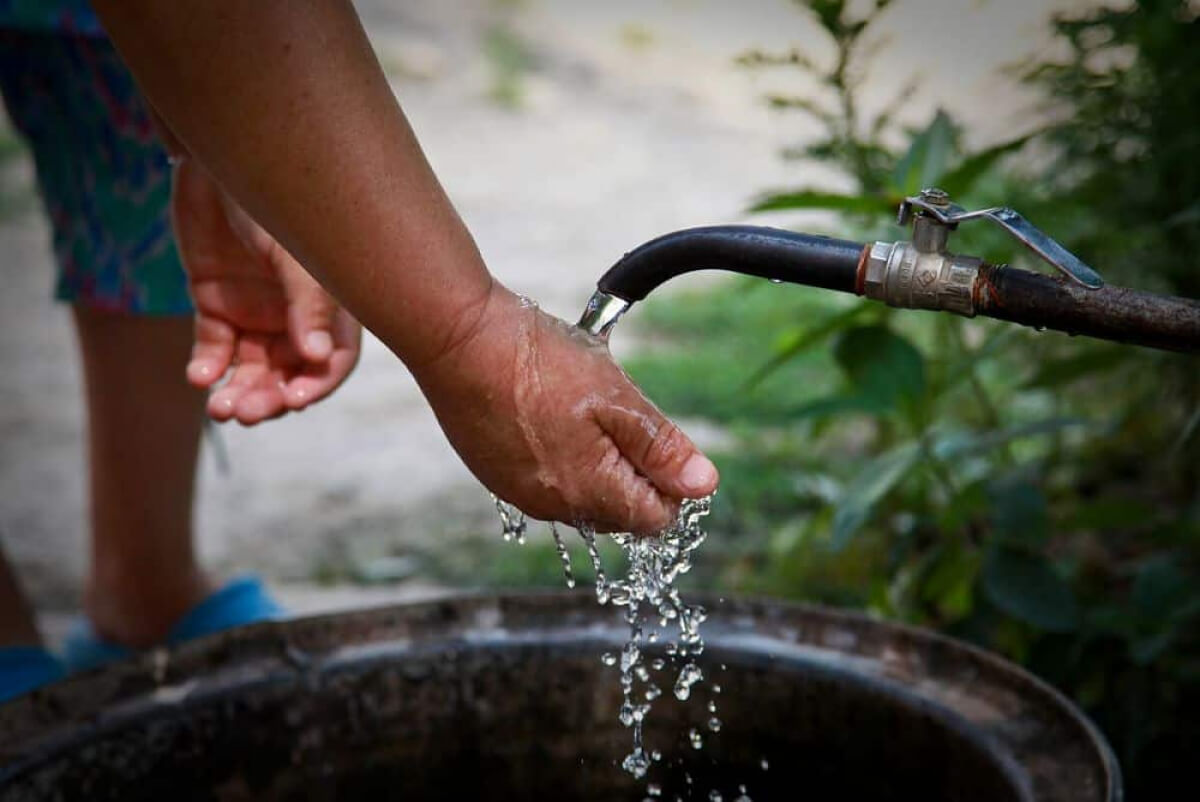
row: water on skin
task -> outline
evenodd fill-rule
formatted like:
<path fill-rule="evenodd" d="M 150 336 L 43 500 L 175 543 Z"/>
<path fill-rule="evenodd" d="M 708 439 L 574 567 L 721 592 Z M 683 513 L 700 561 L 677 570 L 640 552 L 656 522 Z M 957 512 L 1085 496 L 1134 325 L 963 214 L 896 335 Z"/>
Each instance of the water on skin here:
<path fill-rule="evenodd" d="M 711 497 L 683 501 L 675 522 L 659 534 L 645 538 L 625 533 L 611 535 L 622 551 L 629 566 L 627 576 L 610 578 L 603 571 L 594 528 L 587 525 L 578 526 L 596 576 L 595 590 L 598 603 L 623 606 L 630 629 L 629 638 L 618 655 L 608 651 L 601 656 L 602 664 L 618 668 L 623 699 L 617 718 L 632 731 L 632 750 L 620 765 L 637 779 L 645 776 L 653 762 L 662 760 L 659 750 L 647 751 L 643 740 L 644 722 L 653 702 L 662 693 L 649 672 L 666 670 L 667 662 L 659 657 L 647 662 L 642 652 L 643 642 L 658 641 L 658 632 L 644 633 L 643 618 L 657 619 L 660 628 L 675 627 L 678 637 L 667 642 L 665 652 L 674 660 L 682 663 L 673 685 L 675 697 L 686 701 L 705 675 L 692 658 L 701 654 L 705 646 L 699 630 L 708 615 L 702 606 L 683 603 L 676 585 L 677 578 L 691 570 L 693 553 L 707 537 L 699 522 L 710 511 Z M 526 530 L 525 516 L 510 505 L 494 497 L 501 521 L 504 540 L 523 543 Z M 550 526 L 569 588 L 575 585 L 568 552 L 556 526 Z M 709 701 L 708 729 L 715 733 L 721 728 L 715 701 Z M 695 727 L 689 733 L 689 741 L 695 750 L 703 747 L 703 738 Z M 658 787 L 652 783 L 646 790 L 652 796 Z M 715 790 L 711 799 L 721 799 Z M 720 694 L 719 686 L 714 686 L 714 694 Z"/>

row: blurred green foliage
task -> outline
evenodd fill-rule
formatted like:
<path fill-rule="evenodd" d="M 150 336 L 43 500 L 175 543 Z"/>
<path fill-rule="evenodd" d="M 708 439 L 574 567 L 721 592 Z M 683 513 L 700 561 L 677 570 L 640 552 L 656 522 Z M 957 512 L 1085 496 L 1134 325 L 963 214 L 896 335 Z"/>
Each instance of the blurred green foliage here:
<path fill-rule="evenodd" d="M 1119 754 L 1133 799 L 1166 794 L 1187 778 L 1200 727 L 1200 377 L 1194 358 L 1037 333 L 1000 323 L 893 310 L 872 303 L 740 279 L 694 294 L 646 304 L 636 317 L 653 345 L 628 366 L 636 379 L 670 413 L 717 422 L 732 441 L 715 456 L 724 478 L 699 579 L 730 589 L 848 605 L 964 637 L 1020 661 L 1070 694 L 1096 718 Z M 965 150 L 963 131 L 944 111 L 915 131 L 896 124 L 911 87 L 879 114 L 863 115 L 856 92 L 868 69 L 862 42 L 890 0 L 877 0 L 865 16 L 854 16 L 842 0 L 805 0 L 836 47 L 832 65 L 817 65 L 803 52 L 745 54 L 740 61 L 751 69 L 799 70 L 817 79 L 817 96 L 770 96 L 770 105 L 820 121 L 825 136 L 786 155 L 834 164 L 853 182 L 850 193 L 808 185 L 768 192 L 754 203 L 757 211 L 824 210 L 838 212 L 837 235 L 889 240 L 906 235 L 887 223 L 902 196 L 939 184 L 966 206 L 1013 205 L 1116 281 L 1147 289 L 1200 296 L 1200 26 L 1185 0 L 1152 0 L 1053 22 L 1069 57 L 1028 68 L 1024 78 L 1045 92 L 1047 124 L 1042 130 L 980 150 Z M 995 231 L 968 226 L 955 235 L 952 248 L 1040 270 Z"/>

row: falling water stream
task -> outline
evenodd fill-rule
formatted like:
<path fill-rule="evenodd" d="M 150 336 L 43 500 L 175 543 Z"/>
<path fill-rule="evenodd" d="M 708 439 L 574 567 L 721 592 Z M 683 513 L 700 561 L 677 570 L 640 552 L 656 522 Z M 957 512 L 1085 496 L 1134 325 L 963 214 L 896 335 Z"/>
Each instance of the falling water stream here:
<path fill-rule="evenodd" d="M 622 724 L 632 730 L 632 751 L 622 760 L 622 768 L 640 780 L 663 755 L 656 748 L 648 751 L 643 737 L 645 721 L 653 703 L 663 692 L 664 678 L 677 699 L 685 702 L 706 677 L 695 660 L 705 649 L 700 627 L 708 615 L 701 605 L 684 603 L 676 586 L 677 579 L 692 568 L 692 555 L 707 537 L 700 520 L 710 512 L 711 497 L 683 501 L 674 523 L 652 537 L 620 533 L 610 535 L 624 555 L 629 569 L 624 577 L 609 577 L 602 566 L 595 529 L 585 523 L 577 526 L 594 569 L 597 602 L 624 607 L 630 635 L 619 653 L 605 652 L 601 657 L 603 664 L 617 668 L 623 699 L 617 715 Z M 519 510 L 493 496 L 501 521 L 504 540 L 524 544 L 528 522 Z M 574 587 L 575 581 L 568 551 L 557 524 L 549 524 L 568 587 Z M 722 726 L 715 697 L 720 694 L 720 686 L 714 683 L 708 686 L 713 698 L 707 703 L 708 719 L 703 729 L 716 734 Z M 677 634 L 664 645 L 669 660 L 647 657 L 643 648 L 658 641 L 661 633 L 674 630 Z M 687 734 L 692 748 L 702 750 L 706 733 L 694 726 Z M 655 783 L 647 784 L 647 797 L 660 797 L 662 789 Z M 735 802 L 751 802 L 743 785 Z M 717 802 L 723 797 L 714 789 L 708 799 Z"/>

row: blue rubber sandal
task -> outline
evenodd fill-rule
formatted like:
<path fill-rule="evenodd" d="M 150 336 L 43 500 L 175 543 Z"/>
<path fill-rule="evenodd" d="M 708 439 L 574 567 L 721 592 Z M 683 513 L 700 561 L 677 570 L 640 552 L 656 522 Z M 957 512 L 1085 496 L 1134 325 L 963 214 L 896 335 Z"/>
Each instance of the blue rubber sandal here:
<path fill-rule="evenodd" d="M 166 638 L 166 645 L 172 646 L 209 634 L 256 622 L 281 618 L 284 614 L 283 608 L 272 598 L 258 578 L 248 576 L 233 580 L 196 605 L 173 626 Z M 70 672 L 77 672 L 134 656 L 135 650 L 106 641 L 97 635 L 87 620 L 80 617 L 73 625 L 64 642 L 63 649 L 63 661 Z"/>
<path fill-rule="evenodd" d="M 62 661 L 44 648 L 31 646 L 0 647 L 0 704 L 41 686 L 62 678 L 66 672 Z"/>

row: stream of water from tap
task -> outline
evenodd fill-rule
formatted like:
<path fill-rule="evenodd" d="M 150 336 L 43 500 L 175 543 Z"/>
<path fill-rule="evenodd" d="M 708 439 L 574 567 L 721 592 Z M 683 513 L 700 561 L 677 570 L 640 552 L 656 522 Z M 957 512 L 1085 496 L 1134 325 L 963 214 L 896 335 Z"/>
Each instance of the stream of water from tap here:
<path fill-rule="evenodd" d="M 584 523 L 577 526 L 594 569 L 596 598 L 600 604 L 624 607 L 630 635 L 619 653 L 605 652 L 601 657 L 603 664 L 617 668 L 623 699 L 617 715 L 622 724 L 632 730 L 632 749 L 620 765 L 638 780 L 646 776 L 654 762 L 663 760 L 661 751 L 645 747 L 644 724 L 654 701 L 664 692 L 660 683 L 665 679 L 677 699 L 687 701 L 706 678 L 695 660 L 705 649 L 700 627 L 708 615 L 701 605 L 684 603 L 676 585 L 678 578 L 691 569 L 693 553 L 707 538 L 700 520 L 710 512 L 712 496 L 682 502 L 674 523 L 652 537 L 620 533 L 610 535 L 625 557 L 628 568 L 624 577 L 610 577 L 603 568 L 594 528 Z M 506 541 L 524 543 L 528 525 L 522 512 L 493 496 Z M 557 524 L 549 524 L 568 587 L 576 585 L 569 554 Z M 706 729 L 715 735 L 722 727 L 715 696 L 720 695 L 720 686 L 712 683 Z M 672 629 L 676 634 L 664 644 L 669 661 L 662 658 L 648 659 L 643 650 Z M 688 732 L 688 741 L 694 749 L 703 749 L 705 735 L 695 726 Z M 656 783 L 647 784 L 648 797 L 657 797 L 662 791 Z M 739 788 L 738 802 L 751 802 L 743 787 Z M 655 678 L 679 666 L 673 678 Z M 710 799 L 721 800 L 719 792 L 713 791 Z"/>

